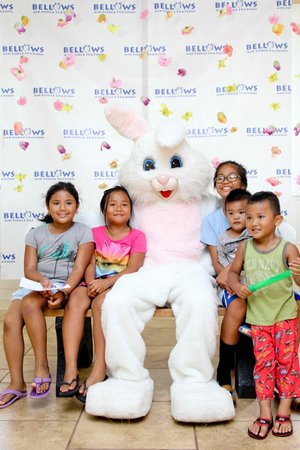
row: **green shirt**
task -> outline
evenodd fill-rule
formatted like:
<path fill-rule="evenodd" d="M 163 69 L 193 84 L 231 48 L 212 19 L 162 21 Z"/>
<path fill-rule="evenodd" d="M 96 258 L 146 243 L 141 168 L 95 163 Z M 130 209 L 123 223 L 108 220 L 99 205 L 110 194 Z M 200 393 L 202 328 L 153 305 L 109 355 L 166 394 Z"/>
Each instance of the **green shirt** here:
<path fill-rule="evenodd" d="M 250 324 L 260 325 L 265 326 L 272 325 L 277 322 L 289 319 L 293 319 L 297 317 L 297 305 L 294 297 L 292 276 L 272 284 L 253 293 L 247 298 L 247 308 L 246 321 Z M 244 260 L 244 268 L 246 276 L 246 284 L 250 285 L 280 273 L 288 269 L 285 256 L 286 247 L 288 242 L 281 239 L 275 248 L 269 251 L 264 252 L 257 249 L 254 244 L 252 239 L 246 241 Z"/>

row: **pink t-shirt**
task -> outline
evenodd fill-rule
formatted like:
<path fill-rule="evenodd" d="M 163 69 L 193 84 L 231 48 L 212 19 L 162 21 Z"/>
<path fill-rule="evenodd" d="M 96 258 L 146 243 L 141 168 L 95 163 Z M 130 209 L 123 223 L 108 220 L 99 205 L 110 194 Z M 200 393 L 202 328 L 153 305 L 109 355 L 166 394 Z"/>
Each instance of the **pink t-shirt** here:
<path fill-rule="evenodd" d="M 123 239 L 117 240 L 113 240 L 107 235 L 105 226 L 92 228 L 95 244 L 96 270 L 95 278 L 99 278 L 103 277 L 112 276 L 124 270 L 127 266 L 130 255 L 134 253 L 146 253 L 147 247 L 145 234 L 139 230 L 133 228 Z"/>

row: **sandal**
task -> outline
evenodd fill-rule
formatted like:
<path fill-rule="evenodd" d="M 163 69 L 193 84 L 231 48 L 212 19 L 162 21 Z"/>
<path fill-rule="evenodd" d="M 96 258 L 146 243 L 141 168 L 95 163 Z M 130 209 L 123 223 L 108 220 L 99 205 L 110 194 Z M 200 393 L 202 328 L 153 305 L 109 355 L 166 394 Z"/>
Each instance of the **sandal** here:
<path fill-rule="evenodd" d="M 44 378 L 37 376 L 38 377 L 34 377 L 33 382 L 34 383 L 36 384 L 36 387 L 32 389 L 29 395 L 30 398 L 38 399 L 36 398 L 42 398 L 48 395 L 49 394 L 52 381 L 52 378 L 50 373 L 48 378 Z M 48 388 L 43 392 L 37 392 L 37 388 L 39 388 L 39 386 L 45 383 L 48 383 Z"/>
<path fill-rule="evenodd" d="M 76 383 L 74 388 L 67 391 L 61 391 L 60 389 L 57 395 L 59 397 L 65 398 L 63 397 L 73 397 L 78 391 L 80 386 L 79 383 L 79 375 L 77 375 L 76 378 L 72 379 L 70 382 L 64 381 L 62 383 L 60 387 L 61 387 L 64 385 L 69 386 L 69 387 L 74 383 Z"/>
<path fill-rule="evenodd" d="M 86 400 L 86 394 L 84 394 L 84 392 L 87 392 L 88 388 L 87 384 L 86 383 L 87 380 L 84 380 L 83 385 L 83 389 L 84 387 L 83 393 L 82 393 L 79 392 L 79 389 L 75 394 L 76 398 L 81 402 L 85 404 Z"/>
<path fill-rule="evenodd" d="M 84 380 L 83 385 L 83 389 L 84 387 L 83 393 L 81 393 L 79 392 L 80 388 L 75 395 L 78 400 L 85 404 L 86 400 L 86 394 L 84 394 L 85 390 L 87 393 L 89 386 L 87 386 L 87 380 Z M 108 379 L 108 376 L 106 374 L 105 376 L 102 382 L 103 382 Z"/>
<path fill-rule="evenodd" d="M 23 398 L 27 396 L 27 391 L 25 390 L 23 391 L 11 389 L 5 389 L 1 392 L 0 397 L 1 402 L 2 400 L 5 395 L 12 394 L 13 396 L 12 398 L 5 403 L 1 405 L 0 404 L 0 409 L 2 409 L 8 407 L 18 400 Z"/>
<path fill-rule="evenodd" d="M 290 431 L 282 432 L 278 431 L 278 432 L 272 430 L 272 432 L 273 436 L 280 437 L 287 437 L 292 435 L 293 433 L 293 428 L 292 423 L 290 417 L 290 415 L 277 415 L 275 419 L 275 422 L 279 422 L 281 426 L 281 424 L 288 423 L 288 421 L 291 425 L 291 429 Z"/>
<path fill-rule="evenodd" d="M 268 435 L 273 426 L 273 419 L 267 419 L 260 417 L 258 417 L 255 422 L 252 423 L 259 425 L 260 427 L 257 434 L 253 432 L 248 429 L 248 434 L 251 438 L 259 440 L 261 440 L 265 439 Z M 264 436 L 259 435 L 259 434 L 263 425 L 268 427 L 266 432 Z"/>

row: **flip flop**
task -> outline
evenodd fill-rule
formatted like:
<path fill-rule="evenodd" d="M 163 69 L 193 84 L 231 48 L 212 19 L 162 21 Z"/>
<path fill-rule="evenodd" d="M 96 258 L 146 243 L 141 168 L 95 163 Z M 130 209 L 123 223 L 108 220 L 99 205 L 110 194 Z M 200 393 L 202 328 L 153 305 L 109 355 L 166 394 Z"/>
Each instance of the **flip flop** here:
<path fill-rule="evenodd" d="M 76 384 L 74 388 L 64 392 L 60 391 L 58 392 L 57 396 L 60 397 L 64 398 L 65 397 L 73 397 L 78 391 L 80 387 L 79 382 L 79 375 L 77 375 L 76 378 L 72 379 L 70 382 L 64 381 L 63 382 L 61 385 L 61 386 L 65 385 L 70 386 L 74 383 L 76 383 Z"/>
<path fill-rule="evenodd" d="M 33 399 L 42 398 L 48 395 L 49 394 L 52 381 L 52 378 L 50 373 L 48 378 L 36 377 L 34 377 L 33 382 L 34 383 L 36 384 L 36 388 L 34 388 L 31 391 L 29 395 L 30 398 L 35 398 Z M 42 383 L 49 383 L 48 388 L 46 391 L 40 393 L 35 389 L 38 388 L 39 388 Z"/>
<path fill-rule="evenodd" d="M 267 419 L 260 417 L 258 417 L 254 423 L 260 426 L 260 428 L 257 434 L 254 433 L 248 429 L 248 434 L 250 437 L 254 439 L 261 440 L 265 439 L 268 435 L 273 426 L 273 419 Z M 268 427 L 265 435 L 264 436 L 260 436 L 259 434 L 263 425 Z"/>
<path fill-rule="evenodd" d="M 25 389 L 24 391 L 8 389 L 4 389 L 1 393 L 0 396 L 0 400 L 2 400 L 5 395 L 9 394 L 13 394 L 14 396 L 9 401 L 2 405 L 0 405 L 0 409 L 2 409 L 7 407 L 11 405 L 18 400 L 23 398 L 27 396 L 27 392 Z"/>
<path fill-rule="evenodd" d="M 273 436 L 280 437 L 287 437 L 292 435 L 293 433 L 293 428 L 291 420 L 289 415 L 277 415 L 275 419 L 275 422 L 279 422 L 280 424 L 280 425 L 288 422 L 291 423 L 291 429 L 290 431 L 282 432 L 275 432 L 273 429 L 272 432 Z"/>
<path fill-rule="evenodd" d="M 86 400 L 86 393 L 84 396 L 84 392 L 88 390 L 89 386 L 88 387 L 86 383 L 87 381 L 88 380 L 84 380 L 83 385 L 84 390 L 82 394 L 78 391 L 75 395 L 78 400 L 85 404 Z M 108 376 L 106 374 L 105 376 L 102 382 L 103 382 L 108 379 Z"/>
<path fill-rule="evenodd" d="M 84 392 L 88 390 L 88 387 L 86 383 L 87 380 L 84 380 L 83 385 L 84 390 L 82 394 L 81 392 L 80 394 L 79 390 L 77 391 L 75 395 L 77 399 L 81 402 L 85 404 L 86 400 L 86 394 L 84 394 Z"/>

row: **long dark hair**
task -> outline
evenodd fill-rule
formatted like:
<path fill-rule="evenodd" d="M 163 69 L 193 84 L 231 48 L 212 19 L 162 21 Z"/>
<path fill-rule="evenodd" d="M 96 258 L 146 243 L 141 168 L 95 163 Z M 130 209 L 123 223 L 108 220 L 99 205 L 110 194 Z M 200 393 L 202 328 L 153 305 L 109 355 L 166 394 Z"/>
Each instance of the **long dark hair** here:
<path fill-rule="evenodd" d="M 106 215 L 109 199 L 111 195 L 115 192 L 123 192 L 128 198 L 130 205 L 130 209 L 132 214 L 132 209 L 133 207 L 131 198 L 128 192 L 124 187 L 120 185 L 117 185 L 113 187 L 104 191 L 103 195 L 100 202 L 100 209 L 104 217 L 105 224 L 107 227 Z M 131 227 L 130 226 L 129 221 L 130 223 L 130 218 L 127 223 L 127 226 Z"/>
<path fill-rule="evenodd" d="M 68 192 L 68 193 L 74 197 L 77 206 L 79 206 L 79 196 L 78 192 L 73 184 L 69 182 L 58 182 L 50 187 L 47 192 L 45 196 L 45 202 L 48 209 L 50 202 L 51 198 L 56 192 L 63 191 L 63 190 Z M 53 219 L 49 213 L 45 215 L 45 217 L 40 221 L 47 223 L 52 223 Z"/>

